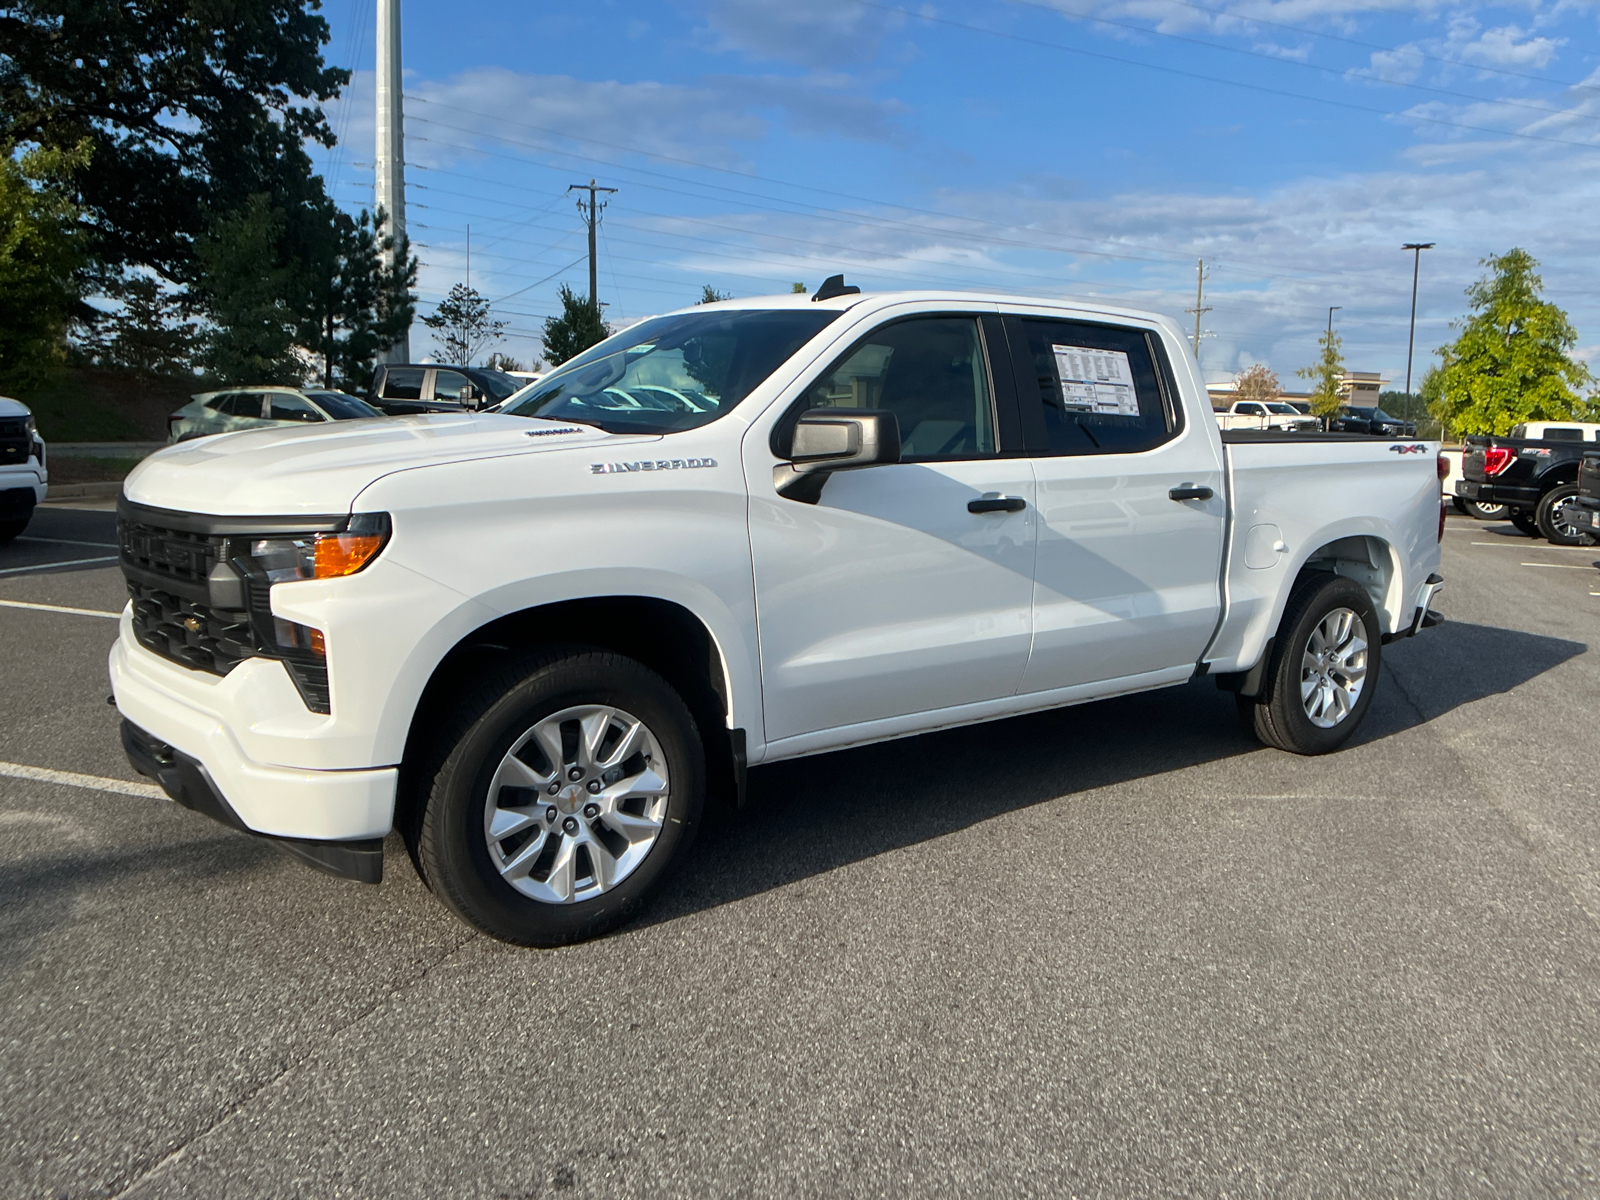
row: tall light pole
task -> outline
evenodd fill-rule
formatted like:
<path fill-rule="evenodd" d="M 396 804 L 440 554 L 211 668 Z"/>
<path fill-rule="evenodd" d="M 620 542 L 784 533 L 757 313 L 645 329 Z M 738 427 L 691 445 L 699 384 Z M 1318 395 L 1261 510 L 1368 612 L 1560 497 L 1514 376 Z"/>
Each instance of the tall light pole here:
<path fill-rule="evenodd" d="M 394 239 L 397 253 L 405 233 L 405 209 L 400 0 L 377 0 L 376 51 L 376 122 L 375 201 L 378 210 L 386 215 L 388 232 Z M 408 331 L 383 355 L 387 363 L 407 363 L 410 359 Z"/>
<path fill-rule="evenodd" d="M 1328 312 L 1327 336 L 1331 341 L 1333 313 L 1343 308 L 1340 306 L 1330 306 Z"/>
<path fill-rule="evenodd" d="M 1411 382 L 1414 347 L 1416 307 L 1421 250 L 1434 248 L 1435 243 L 1406 243 L 1402 248 L 1414 251 L 1413 292 L 1412 296 L 1405 392 L 1406 396 L 1406 410 L 1405 417 L 1408 421 L 1410 416 L 1409 410 L 1411 401 Z"/>

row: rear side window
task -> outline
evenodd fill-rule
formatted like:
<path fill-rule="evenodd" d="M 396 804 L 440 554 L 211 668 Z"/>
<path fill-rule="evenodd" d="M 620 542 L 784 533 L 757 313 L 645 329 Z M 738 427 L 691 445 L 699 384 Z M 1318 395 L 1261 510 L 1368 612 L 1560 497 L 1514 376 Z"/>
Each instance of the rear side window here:
<path fill-rule="evenodd" d="M 434 400 L 466 402 L 471 399 L 472 385 L 468 377 L 460 373 L 441 369 L 435 372 L 433 395 Z"/>
<path fill-rule="evenodd" d="M 385 376 L 382 393 L 385 398 L 409 400 L 421 400 L 424 373 L 424 368 L 389 368 Z"/>
<path fill-rule="evenodd" d="M 325 419 L 310 403 L 300 397 L 287 394 L 270 394 L 270 419 L 280 421 L 320 422 Z"/>
<path fill-rule="evenodd" d="M 259 419 L 262 415 L 262 393 L 233 393 L 223 399 L 217 410 L 225 415 L 238 417 Z"/>
<path fill-rule="evenodd" d="M 1026 428 L 1042 421 L 1046 454 L 1133 453 L 1153 448 L 1177 433 L 1176 418 L 1159 379 L 1149 336 L 1143 330 L 1025 317 L 1016 319 L 1011 328 L 1020 327 L 1033 373 L 1033 387 L 1019 379 Z"/>

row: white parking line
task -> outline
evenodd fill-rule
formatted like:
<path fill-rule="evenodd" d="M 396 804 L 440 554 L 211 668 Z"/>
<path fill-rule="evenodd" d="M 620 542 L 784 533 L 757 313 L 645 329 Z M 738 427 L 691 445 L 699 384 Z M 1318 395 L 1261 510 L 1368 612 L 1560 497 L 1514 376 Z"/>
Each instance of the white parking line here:
<path fill-rule="evenodd" d="M 1592 566 L 1586 565 L 1560 564 L 1524 562 L 1519 565 L 1527 567 L 1539 567 L 1553 569 L 1563 569 L 1594 570 Z"/>
<path fill-rule="evenodd" d="M 1500 548 L 1512 548 L 1521 550 L 1534 549 L 1539 552 L 1566 552 L 1593 553 L 1597 547 L 1567 547 L 1547 545 L 1543 546 L 1533 545 L 1533 539 L 1521 539 L 1502 542 L 1473 542 L 1469 545 Z"/>
<path fill-rule="evenodd" d="M 102 548 L 117 548 L 117 544 L 92 542 L 54 538 L 38 537 L 23 535 L 14 540 L 20 541 Z"/>
<path fill-rule="evenodd" d="M 59 613 L 119 619 L 122 613 L 102 610 L 91 610 L 79 608 L 9 600 L 0 600 L 0 607 L 5 607 L 53 612 Z"/>
<path fill-rule="evenodd" d="M 169 799 L 163 790 L 154 785 L 36 767 L 0 761 L 0 776 L 4 776 L 154 799 Z"/>
<path fill-rule="evenodd" d="M 5 575 L 41 571 L 64 567 L 118 561 L 116 556 L 103 557 L 59 562 L 36 564 L 31 566 L 11 568 L 0 570 L 0 575 Z"/>

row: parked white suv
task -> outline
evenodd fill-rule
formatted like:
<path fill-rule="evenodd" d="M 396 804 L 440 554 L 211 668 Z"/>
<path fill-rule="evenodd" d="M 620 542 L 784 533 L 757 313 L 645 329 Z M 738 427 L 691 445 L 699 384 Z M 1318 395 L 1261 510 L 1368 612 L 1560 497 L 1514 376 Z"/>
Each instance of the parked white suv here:
<path fill-rule="evenodd" d="M 816 294 L 708 304 L 639 323 L 558 368 L 505 412 L 409 417 L 323 429 L 232 433 L 154 454 L 129 476 L 120 508 L 121 555 L 131 594 L 109 665 L 130 759 L 183 803 L 345 876 L 378 879 L 384 835 L 398 825 L 430 887 L 460 917 L 500 939 L 545 946 L 591 935 L 628 916 L 685 852 L 709 789 L 740 795 L 747 766 L 1215 675 L 1266 743 L 1302 754 L 1333 751 L 1355 732 L 1378 686 L 1381 645 L 1432 623 L 1442 520 L 1434 444 L 1219 431 L 1180 330 L 1163 316 L 1085 303 L 931 292 L 859 296 L 834 280 Z"/>

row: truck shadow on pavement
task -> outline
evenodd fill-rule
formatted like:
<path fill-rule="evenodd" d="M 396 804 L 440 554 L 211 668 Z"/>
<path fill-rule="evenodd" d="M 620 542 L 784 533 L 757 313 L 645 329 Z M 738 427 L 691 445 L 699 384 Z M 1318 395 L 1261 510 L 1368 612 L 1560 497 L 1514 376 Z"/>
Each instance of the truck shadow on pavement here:
<path fill-rule="evenodd" d="M 751 770 L 748 801 L 742 810 L 711 812 L 681 876 L 653 903 L 642 923 L 657 923 L 761 893 L 835 868 L 964 829 L 996 816 L 1090 790 L 1249 754 L 1279 754 L 1259 744 L 1239 720 L 1233 697 L 1203 678 L 1187 685 L 794 760 Z M 1584 643 L 1500 628 L 1448 622 L 1424 636 L 1385 647 L 1383 685 L 1352 747 L 1400 734 L 1474 701 L 1511 690 L 1587 651 Z"/>

